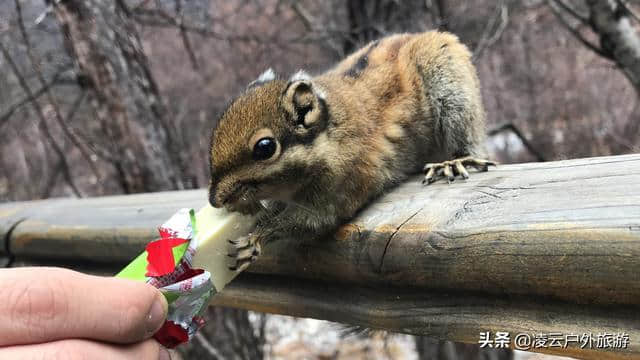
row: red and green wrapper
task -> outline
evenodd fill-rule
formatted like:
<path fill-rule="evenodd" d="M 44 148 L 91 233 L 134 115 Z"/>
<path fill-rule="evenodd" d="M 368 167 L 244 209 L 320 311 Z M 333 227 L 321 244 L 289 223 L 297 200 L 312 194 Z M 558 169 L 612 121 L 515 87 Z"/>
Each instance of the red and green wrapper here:
<path fill-rule="evenodd" d="M 163 326 L 153 337 L 166 347 L 171 348 L 188 341 L 205 322 L 201 315 L 214 295 L 222 289 L 237 273 L 227 269 L 226 245 L 228 241 L 249 233 L 255 222 L 249 217 L 206 206 L 196 214 L 193 209 L 181 209 L 159 228 L 160 238 L 148 243 L 145 251 L 136 258 L 115 276 L 148 283 L 161 290 L 169 304 L 168 316 Z M 198 260 L 199 250 L 201 254 Z"/>

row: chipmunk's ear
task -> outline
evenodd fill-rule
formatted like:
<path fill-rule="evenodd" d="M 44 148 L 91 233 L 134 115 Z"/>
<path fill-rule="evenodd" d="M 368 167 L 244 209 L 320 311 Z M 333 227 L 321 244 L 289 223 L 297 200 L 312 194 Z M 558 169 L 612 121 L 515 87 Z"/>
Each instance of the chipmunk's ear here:
<path fill-rule="evenodd" d="M 259 77 L 247 85 L 247 89 L 250 89 L 259 86 L 276 79 L 276 75 L 273 69 L 269 68 L 263 72 Z"/>
<path fill-rule="evenodd" d="M 306 134 L 313 129 L 320 129 L 324 126 L 327 114 L 327 109 L 323 92 L 313 84 L 311 77 L 303 71 L 298 71 L 290 80 L 283 94 L 282 105 L 294 123 L 296 130 L 299 134 Z"/>

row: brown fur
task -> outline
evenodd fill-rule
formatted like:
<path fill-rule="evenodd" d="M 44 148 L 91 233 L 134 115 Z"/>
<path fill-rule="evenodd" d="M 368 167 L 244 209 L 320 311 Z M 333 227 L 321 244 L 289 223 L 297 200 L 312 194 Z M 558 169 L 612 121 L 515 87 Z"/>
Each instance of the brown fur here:
<path fill-rule="evenodd" d="M 449 33 L 428 32 L 421 34 L 404 34 L 391 36 L 370 44 L 348 57 L 324 74 L 311 78 L 300 76 L 294 81 L 277 79 L 249 89 L 234 101 L 221 118 L 212 138 L 210 199 L 214 206 L 226 206 L 232 210 L 253 212 L 263 209 L 256 241 L 300 234 L 304 236 L 324 234 L 351 217 L 361 208 L 388 188 L 420 171 L 425 162 L 442 161 L 467 155 L 483 156 L 484 114 L 476 72 L 468 49 Z M 279 155 L 267 160 L 253 160 L 252 153 L 254 133 L 263 129 L 270 129 L 278 143 Z M 266 207 L 260 205 L 257 200 L 270 200 Z"/>

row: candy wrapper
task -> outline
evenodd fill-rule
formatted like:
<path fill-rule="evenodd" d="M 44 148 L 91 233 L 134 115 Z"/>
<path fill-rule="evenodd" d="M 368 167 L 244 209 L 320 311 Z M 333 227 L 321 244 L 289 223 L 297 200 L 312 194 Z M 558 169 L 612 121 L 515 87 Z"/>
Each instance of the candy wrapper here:
<path fill-rule="evenodd" d="M 163 345 L 171 348 L 188 341 L 204 323 L 201 314 L 206 308 L 211 298 L 239 273 L 229 270 L 227 252 L 228 241 L 248 235 L 256 225 L 253 217 L 206 206 L 196 213 L 191 209 L 181 209 L 166 222 L 159 227 L 160 238 L 147 244 L 146 250 L 115 276 L 146 282 L 160 289 L 167 299 L 169 307 L 167 319 L 162 327 L 153 337 Z"/>

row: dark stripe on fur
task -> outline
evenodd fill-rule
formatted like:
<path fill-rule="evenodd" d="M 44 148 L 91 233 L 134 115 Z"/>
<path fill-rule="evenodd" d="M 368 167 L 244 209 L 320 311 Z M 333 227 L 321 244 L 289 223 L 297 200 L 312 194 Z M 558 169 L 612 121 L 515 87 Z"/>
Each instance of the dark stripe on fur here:
<path fill-rule="evenodd" d="M 368 56 L 373 49 L 378 46 L 379 42 L 378 39 L 371 44 L 367 50 L 356 62 L 353 66 L 344 73 L 344 76 L 356 78 L 365 70 L 368 65 Z"/>

